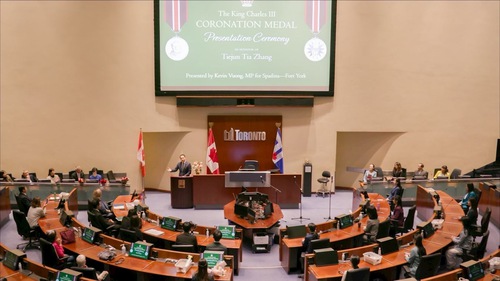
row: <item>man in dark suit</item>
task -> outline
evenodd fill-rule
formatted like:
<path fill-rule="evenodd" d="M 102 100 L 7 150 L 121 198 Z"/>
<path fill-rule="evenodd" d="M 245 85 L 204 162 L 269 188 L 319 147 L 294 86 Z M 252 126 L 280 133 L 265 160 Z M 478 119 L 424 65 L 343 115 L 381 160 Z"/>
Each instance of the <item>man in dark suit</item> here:
<path fill-rule="evenodd" d="M 90 212 L 95 215 L 96 219 L 96 223 L 99 225 L 92 225 L 104 231 L 110 226 L 114 226 L 113 229 L 117 231 L 119 229 L 119 225 L 116 225 L 113 220 L 105 218 L 100 212 L 98 209 L 99 204 L 99 200 L 98 199 L 94 199 L 89 202 L 89 212 Z"/>
<path fill-rule="evenodd" d="M 19 193 L 18 198 L 20 206 L 18 206 L 19 210 L 23 212 L 26 216 L 30 207 L 32 199 L 27 196 L 27 190 L 25 186 L 19 186 Z"/>
<path fill-rule="evenodd" d="M 190 222 L 184 222 L 182 228 L 183 226 L 183 233 L 179 234 L 176 238 L 176 244 L 179 245 L 193 245 L 195 249 L 196 252 L 198 252 L 198 246 L 196 236 L 192 235 L 190 232 L 192 227 L 192 223 Z"/>
<path fill-rule="evenodd" d="M 191 165 L 190 163 L 186 161 L 186 158 L 184 154 L 179 155 L 180 161 L 173 170 L 169 168 L 168 169 L 169 172 L 174 172 L 179 171 L 179 176 L 190 176 L 191 172 Z"/>
<path fill-rule="evenodd" d="M 70 178 L 74 179 L 75 181 L 79 181 L 80 179 L 84 179 L 84 175 L 85 176 L 80 166 L 77 166 L 75 170 L 70 176 Z"/>
<path fill-rule="evenodd" d="M 217 251 L 223 251 L 225 255 L 227 252 L 227 247 L 219 242 L 222 237 L 222 234 L 220 230 L 216 229 L 213 234 L 214 242 L 206 246 L 206 250 Z"/>

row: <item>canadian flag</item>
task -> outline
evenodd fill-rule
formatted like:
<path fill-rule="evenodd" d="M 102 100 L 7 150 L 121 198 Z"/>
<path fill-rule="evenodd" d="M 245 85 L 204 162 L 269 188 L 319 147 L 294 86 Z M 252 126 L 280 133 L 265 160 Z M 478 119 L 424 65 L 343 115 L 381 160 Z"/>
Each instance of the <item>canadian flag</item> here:
<path fill-rule="evenodd" d="M 137 154 L 137 158 L 139 162 L 140 160 L 140 167 L 142 175 L 143 178 L 145 175 L 145 156 L 143 139 L 143 135 L 142 130 L 140 131 L 138 149 Z"/>
<path fill-rule="evenodd" d="M 214 137 L 212 129 L 210 127 L 209 132 L 207 148 L 206 162 L 207 170 L 207 174 L 210 173 L 215 174 L 219 174 L 219 165 L 217 155 L 217 151 Z"/>

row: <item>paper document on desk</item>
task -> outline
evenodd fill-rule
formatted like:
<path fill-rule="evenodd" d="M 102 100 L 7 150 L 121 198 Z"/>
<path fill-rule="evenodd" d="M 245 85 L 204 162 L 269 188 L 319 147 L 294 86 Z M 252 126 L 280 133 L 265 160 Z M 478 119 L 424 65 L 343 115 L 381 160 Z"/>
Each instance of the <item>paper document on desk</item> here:
<path fill-rule="evenodd" d="M 117 205 L 113 205 L 113 208 L 116 210 L 123 210 L 125 209 L 125 205 L 123 204 L 115 204 Z"/>
<path fill-rule="evenodd" d="M 436 191 L 432 188 L 425 188 L 426 191 L 430 193 L 433 192 L 434 192 Z"/>
<path fill-rule="evenodd" d="M 165 233 L 162 231 L 161 231 L 154 229 L 150 229 L 143 232 L 146 233 L 150 235 L 157 236 L 159 236 Z"/>

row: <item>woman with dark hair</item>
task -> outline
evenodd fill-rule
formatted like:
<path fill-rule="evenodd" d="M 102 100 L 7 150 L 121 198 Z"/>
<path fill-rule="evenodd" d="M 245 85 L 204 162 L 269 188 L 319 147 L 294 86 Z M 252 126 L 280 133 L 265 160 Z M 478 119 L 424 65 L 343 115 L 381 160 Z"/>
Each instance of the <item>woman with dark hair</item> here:
<path fill-rule="evenodd" d="M 214 280 L 213 275 L 209 274 L 208 271 L 208 264 L 206 260 L 202 258 L 202 259 L 199 260 L 198 265 L 198 271 L 192 276 L 192 280 L 195 281 L 212 281 Z"/>
<path fill-rule="evenodd" d="M 398 195 L 396 195 L 393 200 L 393 205 L 395 206 L 392 214 L 390 218 L 391 221 L 390 236 L 395 237 L 397 227 L 403 227 L 404 223 L 404 212 L 403 210 L 401 197 Z"/>
<path fill-rule="evenodd" d="M 121 223 L 121 227 L 127 229 L 131 229 L 131 224 L 132 226 L 131 220 L 133 216 L 134 216 L 138 217 L 137 213 L 136 213 L 135 209 L 129 209 L 128 212 L 127 216 L 123 217 Z M 141 229 L 142 227 L 142 220 L 139 218 L 138 223 L 138 228 Z"/>
<path fill-rule="evenodd" d="M 400 179 L 396 179 L 395 181 L 395 185 L 391 191 L 387 199 L 388 201 L 392 201 L 394 197 L 395 196 L 397 195 L 402 196 L 403 192 L 403 189 L 401 185 L 401 181 Z"/>
<path fill-rule="evenodd" d="M 469 208 L 468 203 L 468 202 L 470 199 L 471 198 L 476 198 L 477 195 L 474 190 L 474 185 L 473 183 L 469 183 L 468 185 L 467 183 L 467 191 L 462 200 L 460 203 L 461 206 L 464 211 L 465 214 L 467 214 Z"/>
<path fill-rule="evenodd" d="M 56 174 L 55 175 L 55 170 L 54 168 L 50 168 L 48 171 L 48 173 L 47 180 L 48 178 L 51 182 L 51 183 L 55 184 L 60 182 L 61 181 L 60 177 Z"/>
<path fill-rule="evenodd" d="M 473 197 L 468 200 L 468 205 L 469 209 L 466 215 L 469 219 L 470 223 L 473 225 L 477 224 L 478 212 L 477 208 L 478 204 L 477 199 L 476 197 Z"/>
<path fill-rule="evenodd" d="M 410 252 L 405 254 L 405 258 L 408 262 L 410 271 L 407 273 L 411 276 L 406 276 L 409 277 L 414 277 L 417 269 L 420 263 L 422 256 L 426 256 L 426 250 L 423 245 L 423 236 L 418 233 L 414 235 L 414 242 L 415 246 Z"/>
<path fill-rule="evenodd" d="M 392 177 L 395 178 L 401 177 L 403 176 L 403 172 L 402 167 L 400 162 L 395 162 L 392 172 Z"/>
<path fill-rule="evenodd" d="M 367 214 L 369 218 L 367 224 L 364 229 L 363 241 L 365 245 L 366 244 L 377 242 L 376 241 L 376 236 L 378 231 L 379 225 L 379 223 L 377 211 L 375 207 L 370 205 L 367 209 Z"/>
<path fill-rule="evenodd" d="M 452 242 L 453 240 L 454 245 L 449 248 L 446 252 L 447 269 L 454 269 L 458 267 L 462 261 L 460 257 L 466 251 L 470 251 L 472 247 L 472 243 L 473 239 L 470 233 L 471 224 L 469 219 L 466 215 L 460 219 L 463 225 L 463 229 L 458 237 L 452 237 Z"/>
<path fill-rule="evenodd" d="M 48 242 L 52 243 L 53 246 L 59 259 L 66 257 L 68 262 L 73 262 L 75 258 L 72 256 L 68 255 L 64 253 L 64 249 L 62 245 L 62 241 L 61 237 L 57 235 L 56 231 L 52 230 L 49 230 L 46 235 L 46 238 Z"/>
<path fill-rule="evenodd" d="M 91 174 L 89 175 L 89 179 L 94 180 L 100 181 L 102 178 L 102 176 L 96 172 L 98 172 L 98 169 L 95 167 L 93 167 L 91 171 Z"/>
<path fill-rule="evenodd" d="M 351 261 L 352 269 L 357 269 L 359 268 L 358 264 L 359 265 L 360 260 L 359 256 L 352 256 L 350 260 Z M 348 269 L 346 271 L 344 271 L 343 276 L 341 280 L 341 281 L 345 281 L 347 274 Z"/>
<path fill-rule="evenodd" d="M 440 177 L 447 177 L 449 180 L 451 175 L 449 172 L 447 165 L 443 165 L 439 171 L 438 170 L 434 176 L 434 179 L 436 179 Z"/>
<path fill-rule="evenodd" d="M 131 224 L 130 229 L 131 230 L 135 232 L 137 239 L 141 241 L 144 240 L 141 230 L 141 226 L 142 224 L 141 220 L 137 215 L 133 215 L 130 219 Z"/>

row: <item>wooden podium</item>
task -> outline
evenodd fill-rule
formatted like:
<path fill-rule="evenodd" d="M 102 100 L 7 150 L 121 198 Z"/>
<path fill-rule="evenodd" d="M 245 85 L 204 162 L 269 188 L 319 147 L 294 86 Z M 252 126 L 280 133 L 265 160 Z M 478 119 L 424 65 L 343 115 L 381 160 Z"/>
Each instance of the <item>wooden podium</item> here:
<path fill-rule="evenodd" d="M 190 177 L 171 177 L 171 206 L 176 209 L 193 208 L 193 179 L 190 175 Z"/>

